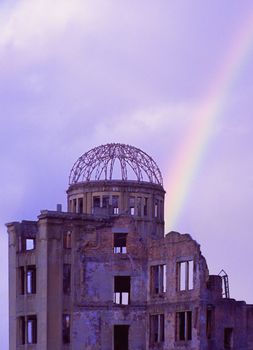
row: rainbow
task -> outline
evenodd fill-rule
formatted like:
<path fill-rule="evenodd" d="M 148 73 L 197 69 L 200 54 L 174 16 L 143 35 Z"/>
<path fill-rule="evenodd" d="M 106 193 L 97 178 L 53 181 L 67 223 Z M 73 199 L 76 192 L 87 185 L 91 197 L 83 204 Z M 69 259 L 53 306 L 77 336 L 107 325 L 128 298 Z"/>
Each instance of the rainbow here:
<path fill-rule="evenodd" d="M 210 142 L 212 134 L 218 118 L 221 114 L 228 99 L 231 90 L 247 59 L 247 54 L 252 47 L 253 43 L 253 11 L 248 19 L 239 31 L 227 53 L 220 70 L 217 73 L 217 77 L 212 83 L 208 93 L 197 111 L 190 129 L 183 142 L 174 163 L 171 167 L 172 171 L 165 179 L 165 187 L 167 194 L 165 217 L 166 225 L 169 230 L 176 230 L 181 214 L 190 192 L 192 180 L 196 174 L 208 144 Z"/>

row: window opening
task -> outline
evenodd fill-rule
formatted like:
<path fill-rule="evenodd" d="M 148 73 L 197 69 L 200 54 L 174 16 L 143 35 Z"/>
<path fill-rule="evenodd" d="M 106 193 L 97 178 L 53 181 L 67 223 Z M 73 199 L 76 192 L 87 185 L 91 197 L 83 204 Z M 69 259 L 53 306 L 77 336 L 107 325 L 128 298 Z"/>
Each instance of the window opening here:
<path fill-rule="evenodd" d="M 70 249 L 71 247 L 71 231 L 66 231 L 68 232 L 64 232 L 63 237 L 63 248 L 66 249 Z"/>
<path fill-rule="evenodd" d="M 152 344 L 159 343 L 164 341 L 164 315 L 162 314 L 157 314 L 155 315 L 151 315 L 150 318 L 150 343 Z"/>
<path fill-rule="evenodd" d="M 212 338 L 213 330 L 214 324 L 213 326 L 214 320 L 214 307 L 212 305 L 208 305 L 207 307 L 206 314 L 206 335 L 208 339 L 210 339 Z"/>
<path fill-rule="evenodd" d="M 76 213 L 77 211 L 77 200 L 75 199 L 73 199 L 73 212 Z"/>
<path fill-rule="evenodd" d="M 183 341 L 191 340 L 192 338 L 192 312 L 190 311 L 185 311 L 181 312 L 177 312 L 176 315 L 176 321 L 177 325 L 176 330 L 176 340 Z"/>
<path fill-rule="evenodd" d="M 25 318 L 24 316 L 20 316 L 18 320 L 19 328 L 19 342 L 21 345 L 25 344 L 25 327 L 26 329 L 25 322 Z"/>
<path fill-rule="evenodd" d="M 35 249 L 35 239 L 33 238 L 26 238 L 25 241 L 25 250 L 27 250 L 27 251 Z"/>
<path fill-rule="evenodd" d="M 191 290 L 193 289 L 193 271 L 194 265 L 193 260 L 189 260 L 189 261 L 178 262 L 177 265 L 178 290 L 180 291 Z"/>
<path fill-rule="evenodd" d="M 83 198 L 78 198 L 78 212 L 79 214 L 83 213 Z"/>
<path fill-rule="evenodd" d="M 114 279 L 114 303 L 123 305 L 127 305 L 130 304 L 130 276 L 115 276 Z"/>
<path fill-rule="evenodd" d="M 151 286 L 150 284 L 151 290 L 151 294 L 160 294 L 166 292 L 166 266 L 165 264 L 163 265 L 158 265 L 152 266 L 151 265 L 150 270 L 151 280 L 150 278 Z"/>
<path fill-rule="evenodd" d="M 28 316 L 27 319 L 27 343 L 30 344 L 36 344 L 37 342 L 37 320 L 36 316 Z"/>
<path fill-rule="evenodd" d="M 158 216 L 158 200 L 155 200 L 154 211 L 154 217 L 157 218 Z"/>
<path fill-rule="evenodd" d="M 125 253 L 127 252 L 126 245 L 127 237 L 127 233 L 114 233 L 114 253 Z"/>
<path fill-rule="evenodd" d="M 21 296 L 22 295 L 26 294 L 25 293 L 25 270 L 23 266 L 21 267 L 19 267 L 19 284 L 20 288 L 19 288 Z"/>
<path fill-rule="evenodd" d="M 112 198 L 112 205 L 113 213 L 114 215 L 118 215 L 119 213 L 119 196 L 113 195 Z"/>
<path fill-rule="evenodd" d="M 138 216 L 142 216 L 142 198 L 141 197 L 137 197 L 137 214 Z"/>
<path fill-rule="evenodd" d="M 35 294 L 36 292 L 36 266 L 34 265 L 29 265 L 31 266 L 27 266 L 26 275 L 26 290 L 27 294 Z"/>
<path fill-rule="evenodd" d="M 129 329 L 129 325 L 114 325 L 114 350 L 128 350 L 128 339 Z"/>
<path fill-rule="evenodd" d="M 135 197 L 131 196 L 130 195 L 129 201 L 129 205 L 130 215 L 135 215 Z"/>
<path fill-rule="evenodd" d="M 105 208 L 109 208 L 109 196 L 103 196 L 102 199 L 102 207 Z"/>
<path fill-rule="evenodd" d="M 64 344 L 70 343 L 70 315 L 68 314 L 63 314 L 62 321 L 62 339 Z"/>
<path fill-rule="evenodd" d="M 24 243 L 24 238 L 21 236 L 19 236 L 18 239 L 18 251 L 21 252 L 26 249 L 24 245 L 25 241 Z"/>
<path fill-rule="evenodd" d="M 233 347 L 233 328 L 224 328 L 224 348 L 227 349 L 232 349 Z"/>
<path fill-rule="evenodd" d="M 148 215 L 148 198 L 144 198 L 144 204 L 143 211 L 143 215 L 146 216 Z"/>
<path fill-rule="evenodd" d="M 100 208 L 100 197 L 98 196 L 94 196 L 93 199 L 93 208 Z"/>
<path fill-rule="evenodd" d="M 63 292 L 64 294 L 69 295 L 71 291 L 71 265 L 69 264 L 63 264 Z"/>

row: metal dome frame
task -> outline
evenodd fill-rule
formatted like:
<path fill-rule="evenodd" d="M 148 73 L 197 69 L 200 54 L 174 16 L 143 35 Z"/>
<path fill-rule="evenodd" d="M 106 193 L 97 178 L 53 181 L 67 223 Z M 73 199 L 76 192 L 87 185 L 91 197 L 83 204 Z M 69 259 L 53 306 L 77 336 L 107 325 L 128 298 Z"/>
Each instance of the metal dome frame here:
<path fill-rule="evenodd" d="M 115 143 L 111 143 L 96 147 L 83 154 L 74 164 L 70 172 L 69 181 L 70 185 L 82 182 L 94 180 L 113 180 L 113 173 L 115 161 L 117 158 L 119 160 L 121 173 L 121 178 L 124 182 L 128 180 L 128 168 L 132 170 L 136 177 L 137 182 L 146 181 L 145 178 L 147 178 L 149 182 L 161 185 L 163 185 L 163 181 L 161 173 L 155 161 L 147 154 L 141 150 L 133 146 L 125 144 Z M 104 174 L 104 178 L 102 178 L 102 174 Z"/>

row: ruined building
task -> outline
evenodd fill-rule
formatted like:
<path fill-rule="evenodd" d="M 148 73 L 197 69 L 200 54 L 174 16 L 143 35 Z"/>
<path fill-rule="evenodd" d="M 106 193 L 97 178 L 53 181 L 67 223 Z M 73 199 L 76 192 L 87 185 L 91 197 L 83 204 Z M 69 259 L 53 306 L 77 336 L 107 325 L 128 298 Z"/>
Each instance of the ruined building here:
<path fill-rule="evenodd" d="M 49 350 L 159 350 L 217 350 L 226 349 L 253 350 L 253 306 L 230 298 L 226 276 L 209 275 L 207 264 L 201 253 L 199 244 L 188 234 L 173 232 L 164 235 L 164 202 L 165 192 L 160 171 L 151 157 L 135 147 L 119 144 L 109 144 L 92 149 L 79 158 L 71 170 L 67 195 L 67 212 L 62 212 L 59 204 L 57 211 L 43 210 L 36 221 L 14 222 L 7 224 L 9 239 L 10 321 L 10 349 Z M 223 296 L 222 281 L 225 287 Z"/>

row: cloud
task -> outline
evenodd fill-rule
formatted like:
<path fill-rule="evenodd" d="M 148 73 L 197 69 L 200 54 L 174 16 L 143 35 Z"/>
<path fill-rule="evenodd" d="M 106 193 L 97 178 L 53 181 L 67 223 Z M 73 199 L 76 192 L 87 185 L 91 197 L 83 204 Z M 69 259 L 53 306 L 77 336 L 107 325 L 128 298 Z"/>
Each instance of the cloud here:
<path fill-rule="evenodd" d="M 38 0 L 36 1 L 26 0 L 15 2 L 11 7 L 5 9 L 5 17 L 2 16 L 2 29 L 0 36 L 0 45 L 11 45 L 17 49 L 24 49 L 31 46 L 35 41 L 43 48 L 53 37 L 63 33 L 73 20 L 82 22 L 82 27 L 86 26 L 89 27 L 96 17 L 97 20 L 99 12 L 98 12 L 96 7 L 97 1 L 87 1 L 75 0 L 71 1 L 65 0 L 56 0 L 52 1 L 46 0 Z"/>
<path fill-rule="evenodd" d="M 96 127 L 95 132 L 97 140 L 105 138 L 108 139 L 126 140 L 131 139 L 135 139 L 143 143 L 148 143 L 148 140 L 152 139 L 152 135 L 156 135 L 156 138 L 166 130 L 167 136 L 173 138 L 173 133 L 188 124 L 192 117 L 193 112 L 195 109 L 192 104 L 168 104 L 161 105 L 152 105 L 142 109 L 138 109 L 117 115 L 109 120 L 101 120 Z"/>

